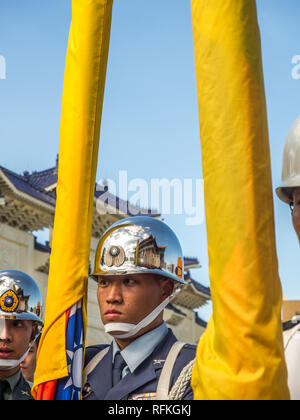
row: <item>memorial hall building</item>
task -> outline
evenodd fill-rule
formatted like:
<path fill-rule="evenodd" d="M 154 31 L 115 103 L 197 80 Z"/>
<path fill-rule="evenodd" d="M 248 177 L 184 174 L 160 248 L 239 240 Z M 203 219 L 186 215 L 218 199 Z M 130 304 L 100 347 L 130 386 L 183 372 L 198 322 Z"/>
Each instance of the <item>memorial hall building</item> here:
<path fill-rule="evenodd" d="M 46 302 L 49 266 L 56 200 L 57 170 L 57 161 L 55 167 L 39 172 L 17 174 L 6 168 L 0 166 L 0 270 L 11 269 L 16 269 L 26 272 L 36 280 L 42 292 L 44 303 Z M 199 316 L 196 310 L 206 304 L 211 298 L 209 289 L 192 278 L 192 269 L 201 267 L 197 258 L 185 257 L 184 260 L 186 284 L 182 286 L 180 291 L 166 309 L 164 317 L 167 324 L 172 329 L 179 340 L 196 344 L 206 328 L 206 323 Z M 97 209 L 107 206 L 107 197 L 109 193 L 107 188 L 99 189 L 95 187 L 93 224 L 90 257 L 90 267 L 93 267 L 96 249 L 99 238 L 110 225 L 123 218 L 138 214 L 143 210 L 135 207 L 115 196 L 110 197 L 109 204 L 114 203 L 114 211 L 97 211 Z M 86 341 L 87 345 L 103 343 L 108 343 L 112 340 L 104 331 L 100 317 L 96 294 L 97 284 L 91 280 L 88 287 L 88 325 Z M 37 238 L 37 233 L 45 229 L 49 232 L 49 240 L 45 243 L 40 243 Z M 160 218 L 160 215 L 149 211 L 149 217 Z"/>

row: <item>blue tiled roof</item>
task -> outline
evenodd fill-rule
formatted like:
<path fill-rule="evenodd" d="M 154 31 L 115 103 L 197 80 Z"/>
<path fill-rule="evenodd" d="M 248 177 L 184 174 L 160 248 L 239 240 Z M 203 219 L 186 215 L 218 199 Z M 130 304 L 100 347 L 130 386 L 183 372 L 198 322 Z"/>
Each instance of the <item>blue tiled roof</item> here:
<path fill-rule="evenodd" d="M 110 193 L 109 191 L 105 190 L 99 189 L 97 185 L 95 187 L 95 198 L 99 198 L 105 202 L 111 203 L 113 205 L 123 213 L 127 214 L 131 216 L 138 216 L 143 215 L 155 217 L 159 217 L 161 215 L 156 211 L 152 211 L 148 209 L 142 209 L 129 203 L 129 202 L 122 199 Z"/>
<path fill-rule="evenodd" d="M 23 175 L 19 175 L 5 168 L 0 166 L 5 175 L 13 184 L 18 190 L 28 195 L 51 205 L 55 207 L 56 201 L 56 188 L 52 191 L 45 191 L 46 188 L 57 183 L 58 175 L 57 166 L 46 170 L 32 173 L 24 172 Z M 144 210 L 133 205 L 106 191 L 100 190 L 95 184 L 95 198 L 98 198 L 104 201 L 108 199 L 109 203 L 114 203 L 117 209 L 123 213 L 131 216 L 144 215 L 155 217 L 161 216 L 158 212 L 154 212 L 148 209 Z"/>
<path fill-rule="evenodd" d="M 198 258 L 194 257 L 184 257 L 184 265 L 185 267 L 190 266 L 199 265 L 199 261 Z"/>
<path fill-rule="evenodd" d="M 209 287 L 204 286 L 199 282 L 191 278 L 189 270 L 185 275 L 185 279 L 187 282 L 187 280 L 191 281 L 192 285 L 194 286 L 196 290 L 210 297 L 211 297 L 211 292 Z"/>
<path fill-rule="evenodd" d="M 50 205 L 55 206 L 56 201 L 55 194 L 51 192 L 48 192 L 34 184 L 31 183 L 29 179 L 24 176 L 19 175 L 5 168 L 0 166 L 0 168 L 4 174 L 9 180 L 19 191 L 37 199 Z"/>
<path fill-rule="evenodd" d="M 186 317 L 187 315 L 176 307 L 170 303 L 166 306 L 166 308 L 171 310 L 176 313 Z"/>
<path fill-rule="evenodd" d="M 51 254 L 51 248 L 48 241 L 44 244 L 39 243 L 36 237 L 34 237 L 34 249 L 39 251 L 42 252 Z"/>
<path fill-rule="evenodd" d="M 209 287 L 206 287 L 202 285 L 202 284 L 195 280 L 191 279 L 190 279 L 193 285 L 198 291 L 203 293 L 209 296 L 210 298 L 211 296 L 211 292 Z"/>
<path fill-rule="evenodd" d="M 28 174 L 24 173 L 24 176 L 28 178 L 32 184 L 36 185 L 36 186 L 41 188 L 44 189 L 52 185 L 57 183 L 57 167 L 54 167 L 47 170 L 38 172 L 33 172 L 32 174 Z"/>

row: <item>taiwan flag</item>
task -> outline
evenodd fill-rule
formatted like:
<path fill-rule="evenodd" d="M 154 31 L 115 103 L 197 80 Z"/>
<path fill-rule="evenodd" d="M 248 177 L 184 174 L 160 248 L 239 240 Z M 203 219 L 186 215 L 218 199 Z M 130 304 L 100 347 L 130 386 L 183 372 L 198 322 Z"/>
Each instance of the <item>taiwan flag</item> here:
<path fill-rule="evenodd" d="M 39 385 L 37 391 L 37 400 L 81 400 L 81 395 L 82 375 L 83 369 L 84 347 L 84 327 L 82 307 L 82 300 L 66 312 L 66 348 L 65 350 L 67 361 L 68 376 L 60 379 L 46 382 Z"/>
<path fill-rule="evenodd" d="M 58 380 L 57 383 L 55 395 L 55 399 L 60 400 L 80 400 L 81 394 L 82 373 L 83 369 L 84 346 L 83 336 L 84 338 L 83 329 L 82 301 L 81 301 L 73 306 L 67 315 L 66 338 L 66 351 L 69 376 L 68 377 Z"/>

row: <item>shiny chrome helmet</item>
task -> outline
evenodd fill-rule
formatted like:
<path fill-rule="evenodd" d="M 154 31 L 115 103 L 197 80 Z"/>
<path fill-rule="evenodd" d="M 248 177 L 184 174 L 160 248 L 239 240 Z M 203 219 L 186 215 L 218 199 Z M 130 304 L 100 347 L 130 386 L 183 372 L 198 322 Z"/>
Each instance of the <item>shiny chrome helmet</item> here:
<path fill-rule="evenodd" d="M 291 128 L 288 134 L 284 148 L 283 160 L 282 177 L 282 185 L 275 190 L 279 198 L 285 203 L 290 204 L 293 202 L 293 196 L 295 188 L 300 188 L 300 117 L 298 117 Z"/>
<path fill-rule="evenodd" d="M 184 278 L 183 255 L 180 243 L 177 237 L 171 228 L 161 221 L 147 216 L 137 216 L 124 219 L 112 225 L 103 235 L 98 245 L 95 258 L 95 267 L 92 276 L 95 280 L 99 276 L 135 274 L 142 274 L 146 273 L 158 275 L 170 278 L 180 283 L 185 283 Z"/>
<path fill-rule="evenodd" d="M 4 271 L 0 271 L 0 318 L 9 319 L 31 320 L 42 324 L 42 298 L 40 290 L 35 281 L 28 275 L 20 271 L 14 270 L 8 270 Z"/>

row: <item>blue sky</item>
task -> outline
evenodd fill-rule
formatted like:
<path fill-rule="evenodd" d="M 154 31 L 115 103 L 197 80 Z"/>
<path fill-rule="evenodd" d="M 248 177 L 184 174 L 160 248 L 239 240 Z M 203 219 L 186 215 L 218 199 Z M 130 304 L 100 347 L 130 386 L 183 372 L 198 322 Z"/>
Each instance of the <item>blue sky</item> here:
<path fill-rule="evenodd" d="M 129 180 L 143 178 L 149 183 L 152 178 L 182 179 L 191 178 L 194 182 L 202 177 L 201 161 L 190 5 L 190 0 L 115 0 L 114 5 L 110 48 L 101 133 L 97 179 L 109 178 L 117 182 L 119 169 L 127 171 Z M 17 172 L 43 170 L 54 165 L 58 149 L 61 100 L 65 60 L 71 14 L 71 0 L 26 0 L 11 0 L 1 5 L 0 26 L 0 55 L 6 60 L 6 80 L 0 79 L 0 113 L 1 165 Z M 300 53 L 300 0 L 257 0 L 262 42 L 263 60 L 266 91 L 274 188 L 280 184 L 283 146 L 287 134 L 292 124 L 300 114 L 299 101 L 300 81 L 292 78 L 292 58 Z M 291 224 L 289 209 L 274 196 L 276 230 L 278 255 L 284 296 L 290 299 L 300 299 L 300 284 L 299 245 Z M 209 285 L 205 223 L 195 227 L 186 225 L 186 215 L 164 215 L 166 222 L 174 228 L 181 240 L 185 255 L 198 257 L 202 265 L 201 269 L 195 271 L 195 278 L 205 285 Z M 199 312 L 206 320 L 211 310 L 210 305 Z"/>

